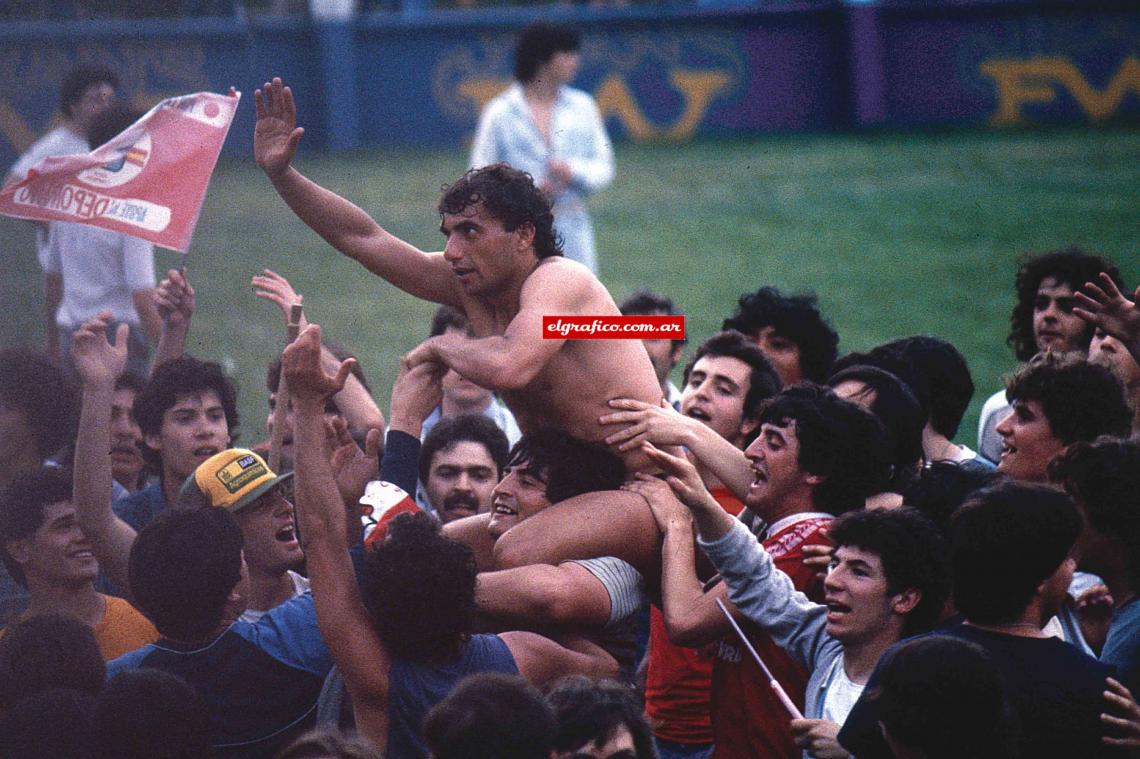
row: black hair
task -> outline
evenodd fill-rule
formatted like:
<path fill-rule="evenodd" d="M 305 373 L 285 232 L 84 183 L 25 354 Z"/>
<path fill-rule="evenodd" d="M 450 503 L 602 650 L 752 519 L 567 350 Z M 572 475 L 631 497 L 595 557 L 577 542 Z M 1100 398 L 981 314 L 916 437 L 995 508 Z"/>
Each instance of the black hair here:
<path fill-rule="evenodd" d="M 418 471 L 420 482 L 427 483 L 430 472 L 433 458 L 440 451 L 448 451 L 457 443 L 467 441 L 482 445 L 487 451 L 496 466 L 496 477 L 501 478 L 508 457 L 509 443 L 505 433 L 490 419 L 483 414 L 473 413 L 443 418 L 429 431 L 422 444 L 418 461 Z"/>
<path fill-rule="evenodd" d="M 241 578 L 243 538 L 240 528 L 232 515 L 224 509 L 166 510 L 144 527 L 133 543 L 128 560 L 128 582 L 135 603 L 163 636 L 186 642 L 202 641 L 220 625 L 228 597 Z"/>
<path fill-rule="evenodd" d="M 524 30 L 517 41 L 514 53 L 514 77 L 520 82 L 525 84 L 533 80 L 540 66 L 548 61 L 558 52 L 577 52 L 581 46 L 581 38 L 576 30 L 563 26 L 538 22 L 530 25 Z"/>
<path fill-rule="evenodd" d="M 99 693 L 105 680 L 106 668 L 92 629 L 73 615 L 60 611 L 52 611 L 34 615 L 11 623 L 0 642 L 0 713 L 21 699 L 43 690 L 53 688 L 66 688 L 82 691 L 93 696 Z"/>
<path fill-rule="evenodd" d="M 964 357 L 953 344 L 940 338 L 931 336 L 911 336 L 893 340 L 872 350 L 872 354 L 881 350 L 895 353 L 900 359 L 914 367 L 910 378 L 904 378 L 927 411 L 931 428 L 940 435 L 951 439 L 957 432 L 962 418 L 973 396 L 974 386 L 968 366 Z"/>
<path fill-rule="evenodd" d="M 661 315 L 675 316 L 681 315 L 671 298 L 657 294 L 647 289 L 639 289 L 624 300 L 618 307 L 622 315 L 646 316 Z M 682 337 L 671 341 L 674 347 L 681 346 L 687 342 L 687 338 Z"/>
<path fill-rule="evenodd" d="M 1039 403 L 1054 435 L 1066 446 L 1080 440 L 1089 441 L 1101 435 L 1127 437 L 1131 430 L 1132 414 L 1119 378 L 1108 368 L 1088 361 L 1073 354 L 1061 354 L 1048 351 L 1037 356 L 1006 381 L 1006 398 L 1012 404 L 1016 401 L 1035 401 Z"/>
<path fill-rule="evenodd" d="M 362 738 L 354 734 L 325 728 L 318 728 L 304 733 L 276 755 L 274 759 L 383 759 L 383 755 Z"/>
<path fill-rule="evenodd" d="M 220 365 L 214 362 L 203 362 L 187 354 L 156 366 L 145 388 L 135 399 L 133 411 L 136 420 L 144 436 L 160 434 L 165 412 L 177 404 L 179 399 L 189 395 L 211 391 L 217 395 L 223 409 L 232 443 L 236 439 L 239 419 L 236 401 L 237 389 L 233 380 L 225 375 Z M 161 455 L 144 443 L 139 446 L 144 459 L 153 466 L 161 467 Z"/>
<path fill-rule="evenodd" d="M 441 534 L 438 525 L 429 515 L 422 513 L 398 515 L 390 524 L 386 536 L 365 559 L 363 574 L 364 600 L 378 635 L 394 657 L 419 662 L 449 661 L 460 653 L 462 643 L 469 638 L 475 619 L 475 561 L 470 548 Z"/>
<path fill-rule="evenodd" d="M 817 509 L 835 515 L 862 507 L 867 497 L 884 491 L 889 486 L 892 459 L 889 438 L 882 422 L 868 411 L 835 395 L 829 388 L 805 382 L 786 388 L 763 405 L 759 417 L 759 422 L 782 426 L 794 421 L 798 447 L 799 469 L 826 478 L 813 490 L 813 503 Z"/>
<path fill-rule="evenodd" d="M 78 396 L 75 386 L 66 379 L 58 365 L 41 352 L 26 348 L 19 347 L 0 350 L 0 403 L 21 412 L 35 437 L 36 454 L 41 459 L 46 458 L 59 450 L 73 439 L 77 420 Z"/>
<path fill-rule="evenodd" d="M 733 329 L 754 338 L 763 327 L 771 326 L 776 333 L 796 343 L 800 352 L 800 366 L 804 379 L 819 382 L 825 381 L 837 356 L 838 335 L 823 318 L 819 311 L 816 297 L 812 292 L 786 296 L 774 287 L 761 287 L 757 292 L 741 294 L 734 314 L 723 322 L 722 329 Z"/>
<path fill-rule="evenodd" d="M 738 331 L 726 330 L 715 334 L 703 342 L 685 367 L 683 373 L 684 383 L 688 383 L 690 373 L 697 362 L 704 357 L 730 357 L 741 361 L 750 367 L 750 384 L 743 402 L 743 417 L 747 419 L 755 419 L 763 402 L 778 393 L 782 387 L 780 377 L 763 351 Z"/>
<path fill-rule="evenodd" d="M 131 371 L 127 371 L 120 375 L 116 380 L 114 386 L 114 390 L 132 390 L 136 395 L 142 392 L 146 385 L 146 380 L 138 374 Z"/>
<path fill-rule="evenodd" d="M 1016 303 L 1010 317 L 1010 331 L 1006 341 L 1013 349 L 1018 360 L 1027 361 L 1038 351 L 1033 328 L 1033 319 L 1037 292 L 1043 279 L 1053 277 L 1060 284 L 1067 284 L 1076 292 L 1088 282 L 1095 282 L 1101 272 L 1107 273 L 1119 287 L 1123 288 L 1123 282 L 1119 271 L 1115 265 L 1099 255 L 1088 252 L 1078 246 L 1070 247 L 1038 254 L 1024 254 L 1015 277 Z M 1087 349 L 1095 328 L 1090 323 L 1086 328 L 1082 343 L 1083 348 Z"/>
<path fill-rule="evenodd" d="M 637 759 L 657 759 L 652 732 L 634 691 L 629 685 L 610 680 L 596 681 L 581 675 L 570 675 L 557 681 L 546 691 L 546 699 L 554 709 L 558 727 L 555 749 L 559 753 L 569 753 L 581 747 L 607 743 L 621 727 L 627 728 L 632 736 Z"/>
<path fill-rule="evenodd" d="M 429 334 L 429 338 L 441 335 L 450 329 L 457 330 L 470 335 L 470 323 L 465 313 L 456 307 L 444 304 L 439 306 L 432 319 Z"/>
<path fill-rule="evenodd" d="M 95 705 L 95 730 L 97 755 L 103 759 L 198 759 L 212 755 L 209 712 L 198 692 L 179 676 L 161 669 L 143 668 L 138 670 L 120 672 L 106 684 Z"/>
<path fill-rule="evenodd" d="M 60 99 L 60 110 L 66 118 L 73 118 L 73 107 L 81 101 L 87 89 L 93 85 L 108 84 L 116 91 L 120 89 L 120 81 L 118 75 L 108 67 L 99 65 L 83 65 L 70 70 L 65 76 L 61 84 Z"/>
<path fill-rule="evenodd" d="M 448 696 L 433 707 L 425 718 L 422 732 L 433 759 L 548 759 L 554 746 L 556 720 L 553 711 L 536 688 L 520 676 L 489 672 L 476 674 L 463 679 Z"/>
<path fill-rule="evenodd" d="M 39 691 L 16 704 L 0 716 L 0 756 L 23 759 L 95 759 L 92 740 L 94 731 L 93 714 L 95 699 L 91 693 L 67 688 L 52 688 Z"/>
<path fill-rule="evenodd" d="M 892 485 L 898 487 L 911 478 L 917 465 L 923 457 L 922 436 L 925 420 L 923 409 L 909 386 L 894 374 L 874 366 L 854 365 L 837 372 L 828 381 L 828 385 L 833 389 L 843 382 L 850 381 L 861 383 L 866 387 L 865 393 L 872 393 L 874 397 L 868 408 L 882 423 L 891 441 L 892 452 Z"/>
<path fill-rule="evenodd" d="M 930 759 L 1008 759 L 1016 754 L 1016 719 L 1002 674 L 986 650 L 972 642 L 953 637 L 935 634 L 904 641 L 888 650 L 876 668 L 877 685 L 866 694 L 867 701 L 875 705 L 882 723 L 892 738 L 921 752 Z"/>
<path fill-rule="evenodd" d="M 105 110 L 93 119 L 88 129 L 87 140 L 89 147 L 93 150 L 103 145 L 124 131 L 142 116 L 143 112 L 133 108 L 127 102 L 120 100 L 114 100 Z"/>
<path fill-rule="evenodd" d="M 906 616 L 903 631 L 905 637 L 930 630 L 937 622 L 950 591 L 950 582 L 945 541 L 933 522 L 915 509 L 903 506 L 895 509 L 862 509 L 845 514 L 832 523 L 828 531 L 831 542 L 835 547 L 852 546 L 875 554 L 880 558 L 887 583 L 887 593 L 892 595 L 916 588 L 920 594 L 920 600 Z"/>
<path fill-rule="evenodd" d="M 480 203 L 489 215 L 500 222 L 506 231 L 512 232 L 527 224 L 534 228 L 534 250 L 539 259 L 562 255 L 561 240 L 554 227 L 554 218 L 549 198 L 537 188 L 531 175 L 503 163 L 497 163 L 488 166 L 469 170 L 452 184 L 443 188 L 438 207 L 441 217 L 445 214 L 461 214 Z"/>
<path fill-rule="evenodd" d="M 992 469 L 975 462 L 958 462 L 942 460 L 930 463 L 923 467 L 918 476 L 905 484 L 902 490 L 903 504 L 917 509 L 933 521 L 944 536 L 948 533 L 950 517 L 972 493 L 999 480 L 1002 476 Z"/>
<path fill-rule="evenodd" d="M 1121 547 L 1120 555 L 1127 561 L 1130 580 L 1134 587 L 1140 588 L 1140 441 L 1103 437 L 1093 442 L 1077 442 L 1070 446 L 1051 461 L 1048 468 L 1049 478 L 1062 486 L 1081 508 L 1090 526 Z"/>
<path fill-rule="evenodd" d="M 5 545 L 9 541 L 23 540 L 32 537 L 44 524 L 44 511 L 48 505 L 72 501 L 72 482 L 69 474 L 57 468 L 45 467 L 35 472 L 18 477 L 0 494 L 0 558 L 11 576 L 21 587 L 27 587 L 27 579 L 20 564 L 10 556 Z"/>
<path fill-rule="evenodd" d="M 976 492 L 953 516 L 950 525 L 950 537 L 954 600 L 958 609 L 969 622 L 990 625 L 1018 621 L 1033 598 L 1041 582 L 1053 574 L 1070 554 L 1082 528 L 1080 515 L 1069 496 L 1053 487 L 1014 481 L 1003 481 Z"/>
<path fill-rule="evenodd" d="M 604 445 L 580 441 L 557 429 L 547 428 L 524 435 L 511 450 L 507 465 L 508 469 L 520 468 L 534 474 L 546 483 L 546 497 L 553 504 L 585 493 L 618 489 L 625 480 L 625 467 L 620 457 Z"/>

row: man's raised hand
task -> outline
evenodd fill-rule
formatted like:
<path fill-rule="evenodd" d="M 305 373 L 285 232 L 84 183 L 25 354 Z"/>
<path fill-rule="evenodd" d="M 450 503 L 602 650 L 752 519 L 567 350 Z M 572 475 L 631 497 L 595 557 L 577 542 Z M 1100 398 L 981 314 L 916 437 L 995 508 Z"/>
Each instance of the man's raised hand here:
<path fill-rule="evenodd" d="M 710 495 L 693 464 L 686 459 L 661 450 L 649 443 L 643 443 L 642 450 L 652 463 L 661 468 L 666 476 L 665 480 L 682 503 L 691 509 L 696 510 L 710 506 L 719 511 L 719 507 Z"/>
<path fill-rule="evenodd" d="M 411 366 L 402 359 L 400 372 L 392 389 L 390 423 L 392 428 L 418 437 L 424 420 L 442 402 L 442 377 L 447 371 L 447 367 L 433 361 L 427 361 Z"/>
<path fill-rule="evenodd" d="M 322 402 L 329 397 L 342 389 L 349 374 L 356 362 L 354 358 L 349 358 L 341 362 L 335 375 L 330 375 L 323 370 L 321 364 L 321 331 L 318 325 L 310 324 L 300 334 L 297 339 L 287 346 L 282 355 L 282 371 L 292 398 L 298 403 L 309 402 Z"/>
<path fill-rule="evenodd" d="M 110 312 L 104 312 L 85 322 L 73 336 L 71 350 L 73 363 L 84 384 L 89 385 L 111 385 L 122 373 L 126 365 L 127 355 L 127 341 L 129 334 L 129 325 L 122 323 L 117 326 L 114 345 L 108 342 L 107 333 L 107 325 L 111 318 Z"/>
<path fill-rule="evenodd" d="M 664 534 L 679 527 L 691 526 L 692 518 L 688 509 L 677 497 L 670 486 L 665 481 L 638 471 L 634 479 L 623 484 L 620 489 L 642 495 L 648 502 L 659 530 Z"/>
<path fill-rule="evenodd" d="M 290 318 L 291 306 L 303 303 L 303 296 L 297 293 L 286 278 L 266 268 L 261 275 L 255 275 L 251 281 L 255 296 L 275 303 L 281 310 L 287 325 Z M 302 328 L 308 324 L 307 320 L 302 313 L 300 325 Z"/>
<path fill-rule="evenodd" d="M 266 82 L 261 89 L 255 91 L 256 122 L 254 136 L 254 154 L 256 162 L 272 180 L 278 177 L 288 170 L 304 130 L 296 125 L 296 110 L 291 89 L 283 84 L 280 78 L 276 77 L 270 82 Z"/>
<path fill-rule="evenodd" d="M 1088 282 L 1074 296 L 1078 304 L 1073 313 L 1121 341 L 1131 351 L 1140 346 L 1140 310 L 1135 299 L 1140 299 L 1140 288 L 1134 295 L 1134 300 L 1130 300 L 1122 294 L 1110 276 L 1103 272 L 1098 275 L 1098 282 Z"/>
<path fill-rule="evenodd" d="M 161 314 L 169 327 L 174 328 L 189 325 L 196 308 L 195 292 L 188 279 L 185 270 L 171 269 L 162 281 L 156 291 L 155 300 Z"/>

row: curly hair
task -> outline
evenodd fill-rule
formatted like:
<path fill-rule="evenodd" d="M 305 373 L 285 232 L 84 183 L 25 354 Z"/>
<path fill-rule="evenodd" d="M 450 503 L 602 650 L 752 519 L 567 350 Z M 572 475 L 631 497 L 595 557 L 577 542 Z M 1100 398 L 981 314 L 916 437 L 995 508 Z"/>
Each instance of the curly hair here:
<path fill-rule="evenodd" d="M 1114 264 L 1099 255 L 1088 252 L 1078 246 L 1070 247 L 1038 254 L 1024 254 L 1015 277 L 1016 303 L 1010 317 L 1010 330 L 1007 341 L 1019 361 L 1028 361 L 1038 350 L 1033 328 L 1033 319 L 1036 295 L 1042 280 L 1051 277 L 1077 291 L 1087 282 L 1094 281 L 1101 272 L 1107 273 L 1120 289 L 1124 286 L 1119 270 Z M 1086 350 L 1094 332 L 1092 325 L 1088 325 L 1082 340 L 1083 346 Z"/>
<path fill-rule="evenodd" d="M 546 700 L 554 708 L 558 726 L 555 748 L 558 754 L 576 754 L 574 750 L 607 742 L 615 736 L 622 727 L 627 728 L 631 734 L 637 759 L 651 759 L 656 756 L 652 731 L 645 717 L 643 704 L 639 703 L 636 693 L 629 685 L 611 680 L 596 681 L 582 675 L 569 675 L 555 682 L 546 692 Z"/>
<path fill-rule="evenodd" d="M 501 222 L 506 231 L 512 232 L 527 224 L 534 228 L 534 248 L 538 259 L 562 255 L 561 239 L 554 228 L 554 219 L 550 200 L 537 188 L 531 175 L 514 168 L 505 163 L 497 163 L 484 167 L 471 169 L 449 186 L 443 186 L 438 208 L 441 218 L 445 214 L 460 214 L 480 204 L 494 218 Z"/>
<path fill-rule="evenodd" d="M 831 389 L 809 383 L 800 383 L 784 390 L 761 406 L 759 422 L 784 426 L 794 421 L 799 446 L 798 461 L 800 469 L 825 478 L 813 491 L 813 501 L 817 509 L 835 515 L 863 507 L 866 497 L 886 490 L 889 483 L 893 456 L 888 435 L 881 421 L 868 411 L 835 395 Z"/>
<path fill-rule="evenodd" d="M 1012 405 L 1014 401 L 1036 401 L 1040 403 L 1054 435 L 1066 446 L 1079 441 L 1090 441 L 1101 435 L 1124 437 L 1130 434 L 1132 414 L 1120 381 L 1111 370 L 1071 354 L 1059 354 L 1048 351 L 1037 356 L 1006 380 L 1006 398 Z"/>
<path fill-rule="evenodd" d="M 949 569 L 946 545 L 942 535 L 932 521 L 916 509 L 904 506 L 896 509 L 858 509 L 836 519 L 829 528 L 829 536 L 834 547 L 851 546 L 876 554 L 880 558 L 887 583 L 887 593 L 893 595 L 912 588 L 919 590 L 921 599 L 908 614 L 904 627 L 904 637 L 932 629 L 940 616 L 950 591 Z"/>
<path fill-rule="evenodd" d="M 774 287 L 762 287 L 755 292 L 741 294 L 734 314 L 723 322 L 722 330 L 735 330 L 749 336 L 755 336 L 763 327 L 771 326 L 776 333 L 793 341 L 799 347 L 801 368 L 804 378 L 817 382 L 825 382 L 837 355 L 838 335 L 823 318 L 818 308 L 817 297 L 812 292 L 786 296 Z"/>
<path fill-rule="evenodd" d="M 222 406 L 232 442 L 236 440 L 239 420 L 236 400 L 237 388 L 232 379 L 225 375 L 220 365 L 214 362 L 203 362 L 187 354 L 161 364 L 155 368 L 145 388 L 135 399 L 133 413 L 143 435 L 158 435 L 161 431 L 164 413 L 177 404 L 179 399 L 189 395 L 210 391 L 216 394 Z M 144 444 L 140 446 L 144 459 L 153 466 L 161 466 L 161 456 Z"/>
<path fill-rule="evenodd" d="M 514 75 L 517 80 L 524 84 L 533 80 L 540 66 L 548 61 L 558 52 L 575 52 L 580 49 L 581 41 L 579 32 L 564 26 L 538 22 L 528 26 L 519 37 L 514 52 Z"/>
<path fill-rule="evenodd" d="M 437 522 L 424 513 L 398 515 L 390 524 L 386 537 L 366 558 L 363 573 L 364 599 L 375 629 L 392 656 L 416 662 L 438 662 L 454 658 L 470 635 L 475 619 L 475 597 L 476 565 L 470 547 L 441 535 Z"/>
<path fill-rule="evenodd" d="M 13 580 L 23 587 L 27 587 L 27 579 L 20 564 L 15 561 L 4 547 L 3 543 L 31 538 L 44 524 L 46 507 L 54 504 L 72 501 L 72 481 L 70 473 L 56 468 L 45 467 L 37 471 L 17 478 L 0 495 L 0 558 Z"/>
<path fill-rule="evenodd" d="M 553 504 L 585 493 L 618 489 L 625 480 L 625 465 L 612 450 L 601 444 L 583 442 L 558 429 L 546 428 L 524 435 L 511 450 L 506 469 L 520 468 L 534 473 L 546 483 L 546 497 Z"/>

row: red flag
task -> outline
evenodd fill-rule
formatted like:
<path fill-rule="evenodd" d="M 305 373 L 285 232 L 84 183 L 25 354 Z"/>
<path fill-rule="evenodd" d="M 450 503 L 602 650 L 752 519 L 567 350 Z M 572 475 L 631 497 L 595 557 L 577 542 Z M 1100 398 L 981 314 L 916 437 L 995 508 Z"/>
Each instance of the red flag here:
<path fill-rule="evenodd" d="M 138 237 L 177 251 L 187 252 L 207 187 L 241 95 L 227 96 L 204 92 L 163 100 L 122 133 L 90 153 L 47 157 L 29 171 L 27 177 L 0 190 L 0 214 L 21 218 L 84 223 Z"/>

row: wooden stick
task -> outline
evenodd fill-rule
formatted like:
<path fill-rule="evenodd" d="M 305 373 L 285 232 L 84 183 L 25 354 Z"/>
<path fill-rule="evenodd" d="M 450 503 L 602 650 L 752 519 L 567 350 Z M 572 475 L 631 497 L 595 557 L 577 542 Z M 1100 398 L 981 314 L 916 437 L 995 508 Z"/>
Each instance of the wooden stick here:
<path fill-rule="evenodd" d="M 279 473 L 281 461 L 281 450 L 283 443 L 289 403 L 289 395 L 284 372 L 280 371 L 273 416 L 273 432 L 271 440 L 268 465 L 274 473 Z M 286 345 L 290 344 L 299 336 L 300 324 L 303 313 L 303 305 L 299 302 L 291 305 L 286 331 Z"/>

